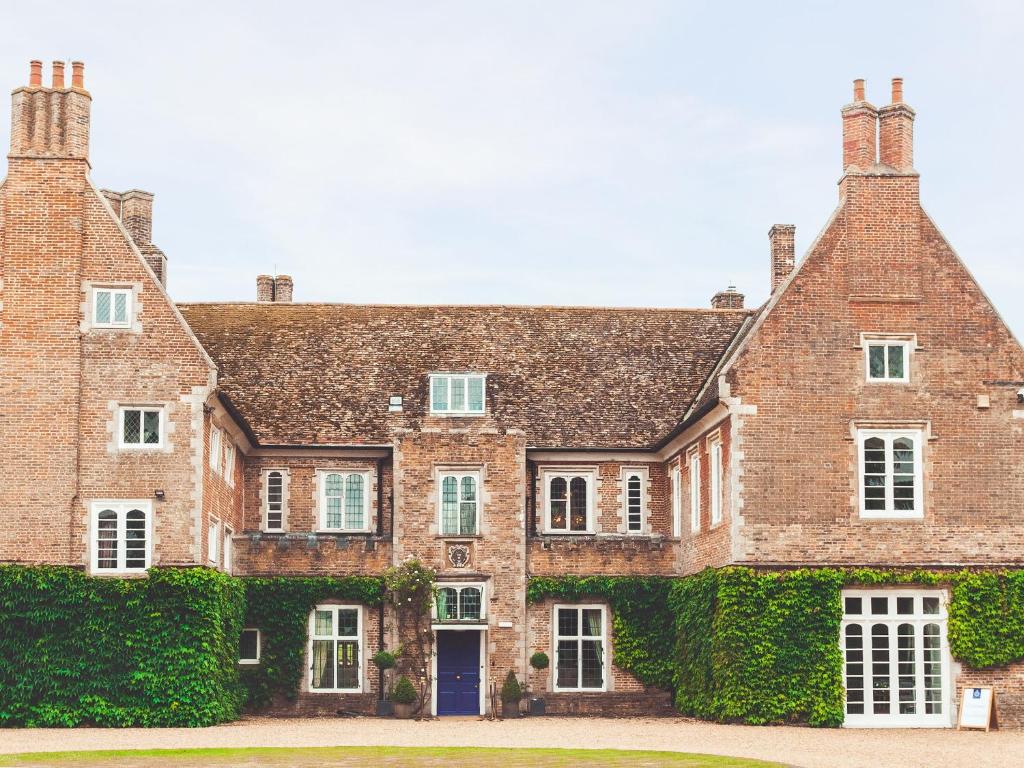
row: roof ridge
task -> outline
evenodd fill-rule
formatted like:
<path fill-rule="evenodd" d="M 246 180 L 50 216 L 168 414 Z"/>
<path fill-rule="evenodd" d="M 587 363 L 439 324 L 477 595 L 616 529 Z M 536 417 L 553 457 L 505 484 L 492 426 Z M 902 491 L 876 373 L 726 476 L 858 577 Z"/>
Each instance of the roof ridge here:
<path fill-rule="evenodd" d="M 728 314 L 737 313 L 754 314 L 758 310 L 754 308 L 653 307 L 631 306 L 533 304 L 510 304 L 506 303 L 484 304 L 441 304 L 326 302 L 261 302 L 251 301 L 181 301 L 175 302 L 177 306 L 247 306 L 270 307 L 342 307 L 365 308 L 414 309 L 493 309 L 538 310 L 543 309 L 585 311 L 677 312 L 717 314 Z"/>

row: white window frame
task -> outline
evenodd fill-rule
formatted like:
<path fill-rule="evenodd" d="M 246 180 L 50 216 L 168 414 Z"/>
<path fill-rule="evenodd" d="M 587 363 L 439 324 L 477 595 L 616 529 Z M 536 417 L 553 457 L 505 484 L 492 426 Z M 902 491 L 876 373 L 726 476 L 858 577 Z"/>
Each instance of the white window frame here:
<path fill-rule="evenodd" d="M 235 465 L 236 447 L 229 437 L 225 434 L 223 445 L 223 467 L 222 474 L 228 486 L 234 487 Z"/>
<path fill-rule="evenodd" d="M 434 585 L 435 597 L 432 602 L 431 615 L 433 622 L 448 628 L 454 625 L 474 625 L 487 623 L 487 591 L 485 582 L 468 582 L 440 581 Z M 436 592 L 444 588 L 455 589 L 461 599 L 461 591 L 467 588 L 476 588 L 480 590 L 480 616 L 476 619 L 441 619 L 438 615 L 436 597 Z"/>
<path fill-rule="evenodd" d="M 215 519 L 211 519 L 208 528 L 208 562 L 212 565 L 216 567 L 219 561 L 220 522 Z"/>
<path fill-rule="evenodd" d="M 242 633 L 249 632 L 256 632 L 256 654 L 255 658 L 244 658 L 240 655 L 237 663 L 241 665 L 257 665 L 261 662 L 262 646 L 262 633 L 260 629 L 252 627 L 246 627 L 242 629 Z"/>
<path fill-rule="evenodd" d="M 840 649 L 843 661 L 844 711 L 844 727 L 951 727 L 953 722 L 952 658 L 949 649 L 947 632 L 949 599 L 945 589 L 872 589 L 849 588 L 842 591 L 843 618 L 840 630 Z M 871 627 L 876 624 L 887 625 L 889 633 L 889 674 L 890 714 L 873 714 L 873 691 L 871 649 Z M 902 624 L 911 624 L 915 629 L 915 700 L 918 711 L 913 714 L 899 714 L 899 664 L 898 645 L 892 642 L 898 635 L 898 627 Z M 935 624 L 939 626 L 941 678 L 940 701 L 943 711 L 938 714 L 924 714 L 924 658 L 923 627 L 928 624 Z M 862 626 L 864 714 L 847 714 L 846 689 L 848 675 L 847 664 L 847 628 L 850 624 Z M 897 614 L 894 609 L 898 597 L 914 597 L 915 612 L 911 614 Z M 871 598 L 884 597 L 889 599 L 890 611 L 883 615 L 871 614 Z M 939 601 L 939 612 L 935 614 L 923 614 L 923 601 L 924 597 L 936 597 Z M 847 614 L 846 608 L 847 597 L 862 598 L 862 610 L 861 614 Z"/>
<path fill-rule="evenodd" d="M 94 328 L 119 330 L 124 329 L 131 329 L 133 318 L 133 289 L 130 287 L 92 286 L 90 299 L 92 306 L 91 326 Z M 107 322 L 100 321 L 98 317 L 98 293 L 110 293 L 111 319 Z M 114 304 L 116 295 L 124 295 L 126 299 L 126 319 L 122 322 L 114 321 Z"/>
<path fill-rule="evenodd" d="M 263 488 L 262 501 L 262 524 L 261 529 L 265 532 L 285 532 L 287 528 L 288 498 L 288 491 L 289 473 L 287 469 L 281 468 L 268 468 L 262 471 L 262 484 Z M 281 523 L 279 527 L 269 527 L 269 513 L 279 510 L 270 510 L 269 487 L 270 474 L 277 473 L 281 476 L 281 506 L 280 511 Z"/>
<path fill-rule="evenodd" d="M 479 373 L 431 373 L 429 376 L 428 409 L 431 415 L 452 416 L 480 416 L 485 414 L 487 409 L 487 375 Z M 469 381 L 479 379 L 481 383 L 482 393 L 481 410 L 469 410 Z M 451 388 L 453 380 L 462 380 L 464 387 L 464 409 L 452 409 L 451 404 Z M 438 381 L 442 380 L 446 381 L 448 394 L 446 409 L 435 409 L 434 391 Z"/>
<path fill-rule="evenodd" d="M 214 472 L 219 474 L 221 469 L 222 437 L 222 431 L 220 427 L 211 425 L 210 438 L 210 445 L 209 466 Z"/>
<path fill-rule="evenodd" d="M 93 575 L 101 575 L 136 574 L 145 573 L 148 568 L 152 567 L 153 533 L 153 518 L 152 505 L 149 500 L 97 500 L 90 503 L 90 520 L 91 528 L 89 537 L 90 559 L 90 570 Z M 145 566 L 141 568 L 129 568 L 125 566 L 126 558 L 126 514 L 135 509 L 142 511 L 145 516 Z M 98 516 L 104 510 L 113 510 L 117 515 L 117 554 L 118 564 L 116 568 L 99 568 Z"/>
<path fill-rule="evenodd" d="M 222 540 L 222 561 L 223 570 L 230 575 L 233 569 L 233 529 L 229 526 L 225 525 Z"/>
<path fill-rule="evenodd" d="M 670 486 L 671 502 L 672 524 L 672 536 L 678 539 L 681 535 L 682 517 L 682 473 L 678 461 L 674 461 L 670 470 Z"/>
<path fill-rule="evenodd" d="M 608 613 L 607 606 L 603 604 L 577 604 L 557 603 L 552 606 L 552 687 L 554 692 L 602 692 L 608 690 L 611 661 L 608 637 Z M 602 666 L 602 685 L 598 687 L 564 687 L 558 686 L 558 647 L 560 639 L 576 639 L 577 649 L 581 648 L 580 639 L 592 640 L 597 637 L 578 634 L 574 637 L 558 635 L 558 613 L 560 609 L 573 609 L 578 611 L 578 629 L 582 633 L 582 611 L 586 609 L 597 609 L 601 611 L 602 632 L 600 637 Z M 578 651 L 577 657 L 578 669 L 578 680 L 582 685 L 582 652 Z"/>
<path fill-rule="evenodd" d="M 307 674 L 307 688 L 309 692 L 318 694 L 323 693 L 331 694 L 344 693 L 362 693 L 364 688 L 364 665 L 366 661 L 364 657 L 365 647 L 364 639 L 363 608 L 359 605 L 343 605 L 326 604 L 315 606 L 310 613 L 308 621 L 307 663 L 309 667 Z M 357 617 L 356 635 L 352 638 L 346 635 L 344 639 L 355 639 L 357 643 L 358 662 L 357 667 L 358 685 L 354 688 L 337 688 L 336 669 L 335 670 L 335 688 L 313 688 L 313 640 L 335 640 L 333 659 L 337 659 L 337 642 L 339 638 L 335 629 L 338 623 L 337 614 L 338 610 L 355 610 Z M 334 611 L 332 622 L 333 637 L 314 635 L 316 611 Z"/>
<path fill-rule="evenodd" d="M 647 534 L 648 512 L 648 494 L 647 490 L 648 474 L 646 470 L 638 467 L 623 467 L 621 475 L 623 530 L 626 535 L 635 536 Z M 640 488 L 639 507 L 639 529 L 630 530 L 629 509 L 630 502 L 629 495 L 629 481 L 634 478 L 638 479 Z"/>
<path fill-rule="evenodd" d="M 695 446 L 687 452 L 687 458 L 689 481 L 690 521 L 690 527 L 691 533 L 699 533 L 701 528 L 701 459 L 699 447 Z"/>
<path fill-rule="evenodd" d="M 916 347 L 916 334 L 861 334 L 861 344 L 864 350 L 865 382 L 870 383 L 892 384 L 897 383 L 909 383 L 911 378 L 911 357 Z M 904 368 L 902 377 L 889 377 L 888 373 L 889 347 L 898 346 L 903 349 Z M 880 377 L 871 376 L 870 357 L 871 346 L 886 346 L 884 361 L 885 376 Z"/>
<path fill-rule="evenodd" d="M 317 531 L 325 533 L 370 533 L 373 514 L 370 505 L 371 472 L 367 469 L 337 468 L 316 469 L 317 497 Z M 344 526 L 345 514 L 345 488 L 348 476 L 357 475 L 363 477 L 363 497 L 364 523 L 362 527 L 356 528 L 348 528 Z M 336 474 L 342 475 L 342 507 L 341 511 L 342 527 L 330 527 L 326 526 L 327 510 L 326 481 L 327 476 Z"/>
<path fill-rule="evenodd" d="M 481 528 L 482 494 L 481 472 L 476 470 L 442 469 L 437 471 L 437 529 L 440 536 L 457 538 L 480 535 Z M 457 480 L 458 502 L 459 513 L 461 509 L 462 478 L 471 477 L 476 483 L 476 494 L 475 530 L 471 533 L 448 533 L 444 532 L 443 515 L 443 488 L 444 478 L 453 477 Z M 461 527 L 461 513 L 460 515 L 460 529 Z"/>
<path fill-rule="evenodd" d="M 118 405 L 117 431 L 118 429 L 117 441 L 118 449 L 126 451 L 144 451 L 151 450 L 158 451 L 163 449 L 165 444 L 166 418 L 165 407 L 157 405 Z M 125 416 L 128 411 L 140 411 L 140 442 L 142 438 L 145 413 L 158 413 L 158 443 L 127 443 L 124 439 Z"/>
<path fill-rule="evenodd" d="M 925 439 L 924 431 L 920 429 L 881 429 L 857 428 L 856 443 L 858 455 L 858 493 L 860 517 L 870 519 L 919 519 L 924 517 L 923 486 L 923 476 Z M 914 465 L 914 509 L 895 511 L 893 473 L 893 441 L 900 438 L 909 438 L 913 440 L 915 448 Z M 879 437 L 884 440 L 886 472 L 885 478 L 885 510 L 866 510 L 866 499 L 864 489 L 865 469 L 864 446 L 866 440 L 873 437 Z"/>
<path fill-rule="evenodd" d="M 596 468 L 563 468 L 553 469 L 542 470 L 542 487 L 544 499 L 544 535 L 586 535 L 595 533 L 595 503 L 596 485 L 598 474 Z M 574 531 L 569 529 L 571 518 L 570 506 L 571 492 L 571 480 L 576 477 L 582 477 L 587 481 L 586 490 L 586 529 L 582 531 Z M 550 488 L 551 480 L 559 477 L 565 479 L 567 484 L 566 511 L 566 529 L 554 529 L 551 524 L 551 499 Z"/>
<path fill-rule="evenodd" d="M 724 469 L 722 436 L 716 433 L 708 438 L 707 447 L 709 459 L 710 499 L 710 528 L 714 528 L 722 522 L 723 518 Z"/>

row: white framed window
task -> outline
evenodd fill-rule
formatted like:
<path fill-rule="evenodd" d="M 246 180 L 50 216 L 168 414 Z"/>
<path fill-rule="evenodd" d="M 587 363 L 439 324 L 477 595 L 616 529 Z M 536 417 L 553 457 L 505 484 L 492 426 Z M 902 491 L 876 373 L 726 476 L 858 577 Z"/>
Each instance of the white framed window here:
<path fill-rule="evenodd" d="M 149 449 L 160 449 L 164 443 L 164 413 L 162 407 L 132 406 L 121 406 L 118 410 L 118 445 L 120 449 L 126 450 Z"/>
<path fill-rule="evenodd" d="M 361 652 L 362 648 L 362 610 L 360 606 L 317 605 L 312 612 L 309 621 L 310 644 L 308 649 L 310 664 L 309 686 L 312 692 L 358 692 L 362 690 Z"/>
<path fill-rule="evenodd" d="M 130 328 L 132 316 L 132 288 L 94 287 L 92 291 L 92 326 L 98 328 Z"/>
<path fill-rule="evenodd" d="M 581 470 L 577 471 L 544 471 L 545 507 L 545 533 L 557 533 L 578 534 L 593 533 L 594 527 L 593 521 L 594 491 L 596 480 L 596 470 Z"/>
<path fill-rule="evenodd" d="M 219 523 L 212 519 L 208 528 L 208 561 L 214 565 L 218 564 L 220 528 Z"/>
<path fill-rule="evenodd" d="M 236 449 L 234 443 L 229 439 L 225 437 L 223 447 L 223 468 L 222 473 L 227 484 L 232 487 L 234 486 L 235 462 Z"/>
<path fill-rule="evenodd" d="M 263 529 L 268 532 L 281 531 L 285 530 L 286 506 L 287 472 L 283 470 L 273 469 L 264 471 L 263 476 L 264 489 L 263 498 Z"/>
<path fill-rule="evenodd" d="M 439 529 L 442 536 L 465 536 L 479 534 L 480 486 L 480 476 L 478 472 L 454 472 L 444 471 L 439 474 Z"/>
<path fill-rule="evenodd" d="M 710 486 L 710 526 L 714 527 L 722 521 L 723 491 L 723 453 L 721 437 L 716 435 L 708 439 Z"/>
<path fill-rule="evenodd" d="M 486 619 L 485 585 L 481 583 L 441 582 L 436 585 L 433 618 L 439 622 L 479 622 Z"/>
<path fill-rule="evenodd" d="M 681 490 L 682 486 L 681 473 L 681 469 L 678 464 L 674 464 L 671 469 L 670 476 L 670 483 L 672 522 L 672 535 L 677 538 L 681 536 L 682 505 Z"/>
<path fill-rule="evenodd" d="M 225 526 L 223 541 L 223 568 L 226 573 L 231 574 L 233 566 L 233 530 L 229 527 Z"/>
<path fill-rule="evenodd" d="M 865 352 L 865 375 L 868 382 L 906 383 L 910 381 L 910 358 L 914 343 L 914 336 L 891 337 L 862 335 L 862 342 Z"/>
<path fill-rule="evenodd" d="M 209 465 L 214 472 L 220 472 L 221 467 L 222 443 L 222 431 L 219 427 L 211 426 L 210 435 L 210 442 Z"/>
<path fill-rule="evenodd" d="M 622 473 L 623 518 L 625 522 L 625 530 L 627 534 L 643 534 L 646 515 L 647 500 L 646 487 L 646 472 L 638 469 L 626 468 Z"/>
<path fill-rule="evenodd" d="M 699 532 L 701 523 L 701 463 L 699 450 L 696 446 L 688 452 L 690 510 L 690 528 L 693 533 Z"/>
<path fill-rule="evenodd" d="M 259 663 L 261 658 L 262 642 L 261 631 L 256 628 L 243 628 L 240 636 L 239 653 L 239 664 L 255 665 Z"/>
<path fill-rule="evenodd" d="M 152 559 L 152 510 L 150 501 L 96 501 L 91 504 L 92 531 L 91 540 L 91 569 L 93 573 L 141 573 L 150 567 Z"/>
<path fill-rule="evenodd" d="M 859 429 L 857 433 L 859 464 L 860 516 L 867 518 L 919 518 L 923 516 L 922 490 L 923 484 L 923 432 L 919 430 L 897 430 Z"/>
<path fill-rule="evenodd" d="M 370 527 L 369 500 L 369 475 L 368 471 L 336 470 L 318 470 L 319 518 L 319 530 L 327 532 L 368 532 Z"/>
<path fill-rule="evenodd" d="M 555 605 L 553 609 L 553 623 L 555 658 L 554 691 L 605 691 L 607 686 L 606 612 L 604 605 Z"/>
<path fill-rule="evenodd" d="M 486 374 L 430 374 L 430 410 L 431 414 L 468 415 L 479 415 L 484 413 L 486 398 Z"/>
<path fill-rule="evenodd" d="M 845 706 L 845 726 L 893 727 L 924 726 L 945 727 L 951 725 L 951 701 L 950 660 L 946 632 L 947 617 L 945 592 L 941 590 L 894 589 L 890 590 L 847 589 L 843 591 L 843 617 L 840 641 L 844 664 Z"/>

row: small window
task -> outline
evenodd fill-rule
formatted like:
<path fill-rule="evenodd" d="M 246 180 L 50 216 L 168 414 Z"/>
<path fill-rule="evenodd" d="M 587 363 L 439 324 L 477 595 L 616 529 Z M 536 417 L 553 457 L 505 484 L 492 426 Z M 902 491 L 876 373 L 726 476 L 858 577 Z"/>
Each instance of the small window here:
<path fill-rule="evenodd" d="M 681 471 L 680 466 L 676 465 L 671 468 L 671 494 L 672 526 L 673 536 L 678 538 L 681 534 L 681 518 L 682 510 L 681 487 Z"/>
<path fill-rule="evenodd" d="M 210 438 L 210 444 L 209 465 L 212 470 L 219 473 L 221 466 L 221 454 L 222 430 L 217 427 L 211 427 Z"/>
<path fill-rule="evenodd" d="M 259 629 L 253 628 L 246 628 L 241 631 L 239 653 L 239 664 L 258 664 L 261 657 L 261 633 Z"/>
<path fill-rule="evenodd" d="M 695 533 L 700 531 L 701 505 L 701 464 L 699 450 L 695 448 L 689 454 L 688 462 L 689 466 L 689 487 L 691 523 L 691 532 Z"/>
<path fill-rule="evenodd" d="M 92 326 L 102 328 L 127 328 L 131 326 L 131 314 L 132 292 L 131 288 L 94 288 L 92 296 L 93 313 Z"/>
<path fill-rule="evenodd" d="M 279 470 L 273 470 L 265 473 L 264 505 L 264 528 L 268 531 L 282 531 L 284 527 L 285 506 L 284 501 L 284 473 Z"/>
<path fill-rule="evenodd" d="M 921 455 L 922 435 L 921 431 L 905 431 L 859 430 L 858 435 L 860 461 L 861 517 L 915 518 L 923 515 L 921 500 L 922 476 L 922 459 Z"/>
<path fill-rule="evenodd" d="M 640 472 L 632 471 L 627 471 L 624 476 L 624 499 L 626 526 L 627 533 L 643 533 L 644 485 L 644 476 Z"/>
<path fill-rule="evenodd" d="M 709 440 L 710 476 L 710 485 L 711 525 L 712 527 L 720 523 L 722 519 L 723 468 L 722 445 L 720 438 L 716 437 Z"/>
<path fill-rule="evenodd" d="M 364 472 L 336 471 L 323 471 L 319 473 L 320 487 L 320 531 L 331 531 L 365 532 L 369 530 L 368 493 L 368 474 Z"/>
<path fill-rule="evenodd" d="M 486 617 L 483 597 L 484 589 L 482 584 L 447 584 L 443 583 L 438 585 L 435 594 L 435 617 L 438 622 L 478 622 Z"/>
<path fill-rule="evenodd" d="M 445 473 L 440 475 L 440 526 L 441 536 L 466 536 L 478 534 L 479 506 L 479 478 L 477 473 Z"/>
<path fill-rule="evenodd" d="M 223 449 L 223 468 L 222 473 L 228 485 L 234 487 L 235 462 L 235 446 L 229 439 L 225 439 Z"/>
<path fill-rule="evenodd" d="M 163 443 L 163 412 L 162 408 L 130 407 L 120 407 L 119 412 L 119 447 L 123 449 L 160 448 Z"/>
<path fill-rule="evenodd" d="M 310 691 L 317 692 L 360 691 L 362 682 L 361 667 L 361 609 L 357 606 L 344 606 L 322 605 L 315 608 L 310 617 L 310 644 L 309 648 L 310 670 Z"/>
<path fill-rule="evenodd" d="M 216 565 L 218 561 L 219 539 L 219 523 L 215 521 L 211 521 L 208 530 L 208 559 L 210 563 Z"/>
<path fill-rule="evenodd" d="M 547 502 L 546 533 L 590 533 L 593 529 L 592 517 L 594 473 L 546 473 L 545 478 Z"/>
<path fill-rule="evenodd" d="M 909 375 L 911 342 L 906 340 L 869 340 L 864 341 L 866 353 L 866 376 L 868 382 L 909 382 Z"/>
<path fill-rule="evenodd" d="M 595 605 L 575 606 L 555 605 L 554 610 L 555 674 L 555 691 L 604 691 L 606 682 L 605 667 L 607 655 L 605 645 L 605 612 L 603 606 Z"/>
<path fill-rule="evenodd" d="M 93 529 L 92 538 L 92 572 L 97 573 L 123 573 L 144 572 L 151 564 L 151 537 L 150 533 L 151 509 L 149 502 L 93 502 L 92 507 Z"/>
<path fill-rule="evenodd" d="M 485 409 L 485 376 L 481 374 L 430 374 L 430 409 L 433 414 L 474 415 L 484 414 Z"/>

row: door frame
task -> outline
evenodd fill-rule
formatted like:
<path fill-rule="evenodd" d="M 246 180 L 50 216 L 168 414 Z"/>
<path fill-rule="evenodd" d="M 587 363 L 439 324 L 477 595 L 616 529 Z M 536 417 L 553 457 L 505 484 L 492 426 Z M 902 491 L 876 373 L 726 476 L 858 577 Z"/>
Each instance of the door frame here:
<path fill-rule="evenodd" d="M 486 715 L 486 693 L 488 685 L 485 673 L 487 668 L 486 649 L 487 625 L 456 625 L 436 624 L 431 626 L 435 634 L 431 663 L 431 715 L 437 717 L 437 700 L 438 678 L 437 662 L 438 654 L 438 638 L 437 633 L 443 631 L 476 631 L 479 635 L 480 682 L 479 687 L 479 715 Z"/>

